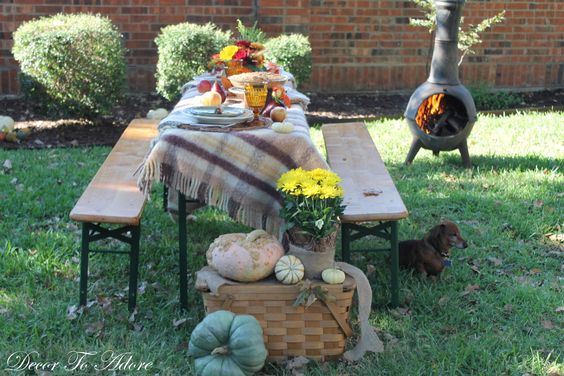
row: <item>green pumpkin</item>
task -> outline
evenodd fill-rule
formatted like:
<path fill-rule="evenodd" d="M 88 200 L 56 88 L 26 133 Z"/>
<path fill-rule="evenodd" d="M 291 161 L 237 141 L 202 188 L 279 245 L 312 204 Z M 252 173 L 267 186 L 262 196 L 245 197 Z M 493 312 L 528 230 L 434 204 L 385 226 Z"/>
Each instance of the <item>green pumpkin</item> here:
<path fill-rule="evenodd" d="M 251 315 L 236 315 L 231 312 L 222 310 L 211 313 L 198 324 L 191 335 L 189 345 L 189 355 L 195 358 L 195 368 L 198 376 L 250 376 L 263 368 L 267 355 L 267 351 L 264 344 L 262 328 L 257 320 Z"/>

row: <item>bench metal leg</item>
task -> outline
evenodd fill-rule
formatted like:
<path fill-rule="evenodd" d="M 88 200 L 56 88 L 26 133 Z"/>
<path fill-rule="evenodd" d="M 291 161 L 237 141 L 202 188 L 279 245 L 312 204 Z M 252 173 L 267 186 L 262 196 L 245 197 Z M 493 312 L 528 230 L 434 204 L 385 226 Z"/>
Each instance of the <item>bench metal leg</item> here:
<path fill-rule="evenodd" d="M 88 272 L 89 262 L 89 253 L 96 253 L 128 254 L 130 258 L 129 271 L 130 275 L 129 280 L 128 307 L 130 311 L 133 311 L 136 305 L 137 286 L 138 276 L 140 233 L 140 224 L 136 226 L 128 225 L 113 229 L 104 228 L 99 224 L 83 222 L 82 227 L 81 254 L 79 298 L 79 305 L 87 305 Z M 90 249 L 90 243 L 108 238 L 112 238 L 130 245 L 130 251 L 125 251 Z"/>
<path fill-rule="evenodd" d="M 178 191 L 178 215 L 179 237 L 179 275 L 180 303 L 181 309 L 186 310 L 188 309 L 187 286 L 187 240 L 186 217 L 186 199 L 185 195 Z"/>
<path fill-rule="evenodd" d="M 132 241 L 130 247 L 130 270 L 128 300 L 128 307 L 129 311 L 134 311 L 136 304 L 137 288 L 138 274 L 139 254 L 140 232 L 140 225 L 132 228 L 131 233 Z"/>
<path fill-rule="evenodd" d="M 351 230 L 349 226 L 345 223 L 341 224 L 341 238 L 342 260 L 345 262 L 350 262 L 350 236 Z"/>
<path fill-rule="evenodd" d="M 344 262 L 349 262 L 351 253 L 350 244 L 353 241 L 358 240 L 366 236 L 375 236 L 390 242 L 390 246 L 385 248 L 357 249 L 353 251 L 357 252 L 390 252 L 391 260 L 390 270 L 391 274 L 391 281 L 390 285 L 391 295 L 391 301 L 390 305 L 393 309 L 399 305 L 399 260 L 398 237 L 398 221 L 387 221 L 373 226 L 367 224 L 345 223 L 341 223 L 342 258 Z"/>
<path fill-rule="evenodd" d="M 81 246 L 80 269 L 79 303 L 81 306 L 85 306 L 87 302 L 87 296 L 88 274 L 89 250 L 89 223 L 82 223 L 82 235 Z"/>
<path fill-rule="evenodd" d="M 398 235 L 398 225 L 397 221 L 391 221 L 391 238 L 390 240 L 391 246 L 391 304 L 392 308 L 396 308 L 399 304 L 399 258 Z"/>

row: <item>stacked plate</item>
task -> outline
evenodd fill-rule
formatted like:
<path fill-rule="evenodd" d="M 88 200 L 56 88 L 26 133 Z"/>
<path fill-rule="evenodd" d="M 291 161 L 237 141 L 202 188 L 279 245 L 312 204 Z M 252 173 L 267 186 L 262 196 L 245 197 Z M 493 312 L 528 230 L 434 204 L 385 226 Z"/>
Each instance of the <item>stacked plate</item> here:
<path fill-rule="evenodd" d="M 195 120 L 195 124 L 190 124 L 194 126 L 218 126 L 227 127 L 239 124 L 252 119 L 254 114 L 251 110 L 232 106 L 222 106 L 218 107 L 214 106 L 197 106 L 195 107 L 191 107 L 184 110 L 187 114 Z"/>

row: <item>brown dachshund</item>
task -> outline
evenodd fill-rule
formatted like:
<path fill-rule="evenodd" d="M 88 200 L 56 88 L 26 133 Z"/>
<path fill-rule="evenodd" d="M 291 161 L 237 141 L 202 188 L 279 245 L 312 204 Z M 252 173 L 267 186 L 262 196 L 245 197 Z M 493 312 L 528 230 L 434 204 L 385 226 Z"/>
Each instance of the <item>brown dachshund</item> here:
<path fill-rule="evenodd" d="M 463 239 L 457 226 L 452 222 L 444 219 L 440 224 L 434 227 L 426 234 L 422 240 L 410 240 L 399 242 L 399 265 L 406 268 L 414 268 L 423 275 L 438 276 L 444 270 L 446 260 L 450 255 L 450 248 L 455 247 L 460 249 L 467 248 L 467 242 Z"/>

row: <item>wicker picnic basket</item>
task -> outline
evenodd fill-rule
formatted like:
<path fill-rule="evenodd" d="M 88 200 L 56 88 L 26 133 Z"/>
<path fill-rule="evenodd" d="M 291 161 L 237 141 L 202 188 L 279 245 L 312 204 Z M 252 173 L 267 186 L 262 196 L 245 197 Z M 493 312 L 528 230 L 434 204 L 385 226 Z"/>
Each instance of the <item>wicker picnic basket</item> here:
<path fill-rule="evenodd" d="M 352 335 L 352 330 L 348 323 L 351 304 L 356 286 L 354 280 L 348 276 L 343 284 L 331 285 L 320 282 L 313 285 L 321 285 L 328 290 L 328 294 L 336 298 L 333 302 L 324 303 L 318 300 L 306 308 L 302 304 L 296 307 L 292 306 L 300 292 L 299 286 L 293 285 L 284 285 L 272 279 L 252 283 L 232 285 L 224 285 L 219 288 L 218 297 L 203 291 L 203 298 L 206 314 L 219 310 L 228 310 L 238 314 L 251 314 L 258 320 L 264 332 L 265 345 L 269 353 L 268 360 L 273 361 L 281 361 L 293 357 L 302 356 L 319 361 L 323 361 L 338 358 L 344 351 L 346 338 Z"/>

